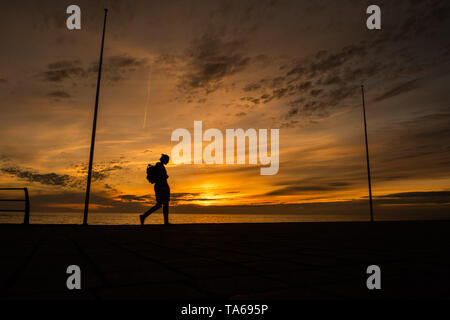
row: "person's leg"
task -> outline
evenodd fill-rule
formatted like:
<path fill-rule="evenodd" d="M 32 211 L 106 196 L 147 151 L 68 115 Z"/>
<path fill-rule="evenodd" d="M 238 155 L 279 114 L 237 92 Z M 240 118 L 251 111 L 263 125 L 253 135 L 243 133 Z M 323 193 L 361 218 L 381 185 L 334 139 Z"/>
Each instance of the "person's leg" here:
<path fill-rule="evenodd" d="M 162 207 L 161 203 L 157 203 L 156 205 L 151 208 L 146 212 L 142 215 L 141 214 L 141 218 L 142 224 L 144 220 L 151 214 L 157 210 Z"/>
<path fill-rule="evenodd" d="M 168 213 L 169 215 L 169 206 L 168 202 L 167 202 L 163 204 L 163 208 L 164 220 L 164 224 L 167 225 L 169 224 Z"/>

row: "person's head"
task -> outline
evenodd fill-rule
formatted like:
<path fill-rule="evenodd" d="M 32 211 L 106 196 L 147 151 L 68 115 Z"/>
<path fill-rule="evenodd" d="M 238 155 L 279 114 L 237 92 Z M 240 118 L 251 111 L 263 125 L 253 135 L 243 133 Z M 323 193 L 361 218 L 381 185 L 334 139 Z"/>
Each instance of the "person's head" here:
<path fill-rule="evenodd" d="M 169 161 L 170 157 L 168 155 L 164 154 L 162 154 L 160 160 L 163 164 L 167 164 Z"/>

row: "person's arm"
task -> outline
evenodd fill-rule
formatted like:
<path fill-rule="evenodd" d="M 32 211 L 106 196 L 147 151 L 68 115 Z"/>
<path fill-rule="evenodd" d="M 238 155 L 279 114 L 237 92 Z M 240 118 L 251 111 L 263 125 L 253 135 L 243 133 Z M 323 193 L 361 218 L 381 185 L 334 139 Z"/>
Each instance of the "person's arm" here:
<path fill-rule="evenodd" d="M 165 166 L 164 165 L 162 166 L 163 170 L 163 175 L 165 178 L 166 179 L 170 178 L 169 177 L 167 174 L 167 172 Z"/>

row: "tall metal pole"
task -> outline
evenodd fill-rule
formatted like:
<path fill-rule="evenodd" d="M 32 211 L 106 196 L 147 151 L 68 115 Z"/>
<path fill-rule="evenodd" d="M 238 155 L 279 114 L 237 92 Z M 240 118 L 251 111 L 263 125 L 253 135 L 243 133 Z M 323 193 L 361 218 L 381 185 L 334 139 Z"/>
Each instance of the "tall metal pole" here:
<path fill-rule="evenodd" d="M 25 187 L 24 189 L 25 199 L 24 219 L 24 224 L 27 225 L 29 224 L 30 210 L 30 201 L 29 197 L 28 188 Z"/>
<path fill-rule="evenodd" d="M 87 225 L 88 213 L 91 180 L 94 150 L 96 131 L 97 117 L 100 86 L 102 65 L 103 55 L 104 41 L 105 35 L 106 21 L 108 9 L 104 9 L 105 13 L 104 18 L 103 30 L 101 46 L 98 74 L 96 96 L 94 114 L 92 134 L 90 152 L 90 153 L 87 182 L 84 213 L 83 221 L 83 225 Z"/>
<path fill-rule="evenodd" d="M 372 222 L 374 221 L 373 214 L 372 189 L 371 191 L 371 175 L 370 171 L 369 154 L 368 147 L 367 128 L 366 121 L 365 104 L 364 91 L 364 87 L 365 86 L 361 85 L 362 95 L 363 112 L 364 118 L 364 127 L 365 137 L 366 157 L 367 164 L 368 182 L 369 195 L 370 205 L 370 221 Z"/>

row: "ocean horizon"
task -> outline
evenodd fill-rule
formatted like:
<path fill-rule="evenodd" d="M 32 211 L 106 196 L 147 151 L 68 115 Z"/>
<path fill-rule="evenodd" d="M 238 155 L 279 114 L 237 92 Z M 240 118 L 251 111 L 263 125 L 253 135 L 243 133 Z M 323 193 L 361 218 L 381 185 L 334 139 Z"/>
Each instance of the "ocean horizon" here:
<path fill-rule="evenodd" d="M 369 221 L 369 214 L 300 214 L 296 213 L 286 214 L 263 214 L 251 213 L 247 214 L 229 213 L 202 213 L 198 214 L 194 213 L 170 213 L 169 218 L 170 222 L 174 224 L 217 223 L 271 223 L 294 222 L 340 222 L 363 221 Z M 30 215 L 30 224 L 82 224 L 83 220 L 83 212 L 53 212 L 49 213 L 41 212 L 32 212 Z M 93 225 L 139 225 L 139 213 L 119 213 L 89 212 L 88 224 Z M 394 221 L 417 220 L 450 220 L 450 214 L 414 214 L 380 213 L 375 215 L 375 221 Z M 0 213 L 0 224 L 18 224 L 23 222 L 23 214 L 15 212 L 7 212 L 5 213 Z M 163 217 L 162 213 L 156 212 L 147 218 L 145 224 L 163 224 Z"/>

